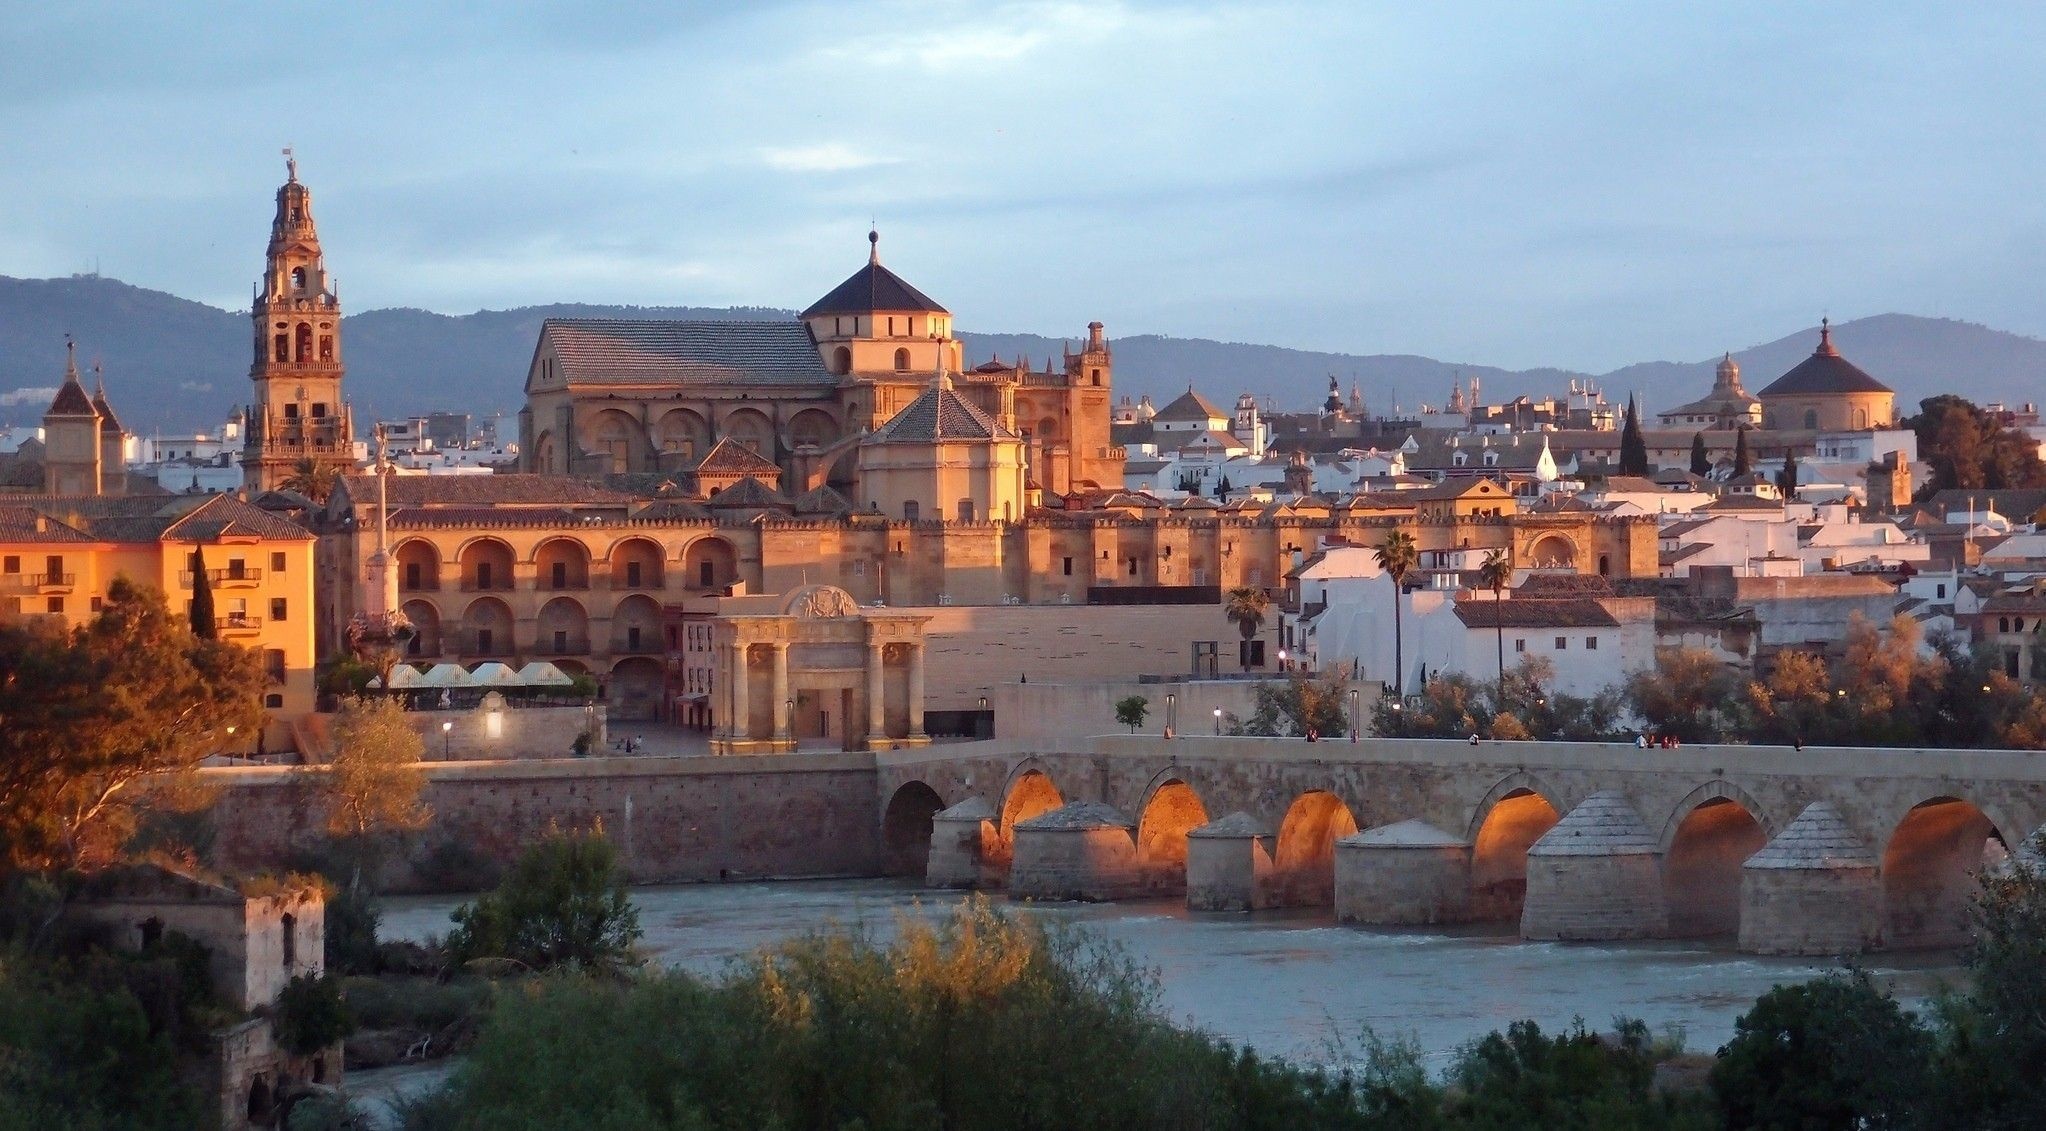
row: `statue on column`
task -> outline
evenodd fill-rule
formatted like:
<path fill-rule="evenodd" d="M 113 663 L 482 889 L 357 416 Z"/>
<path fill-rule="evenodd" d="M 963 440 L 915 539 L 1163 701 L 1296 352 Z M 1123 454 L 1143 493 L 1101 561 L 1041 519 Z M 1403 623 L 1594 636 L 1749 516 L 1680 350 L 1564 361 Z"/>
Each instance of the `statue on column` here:
<path fill-rule="evenodd" d="M 396 569 L 387 545 L 387 503 L 386 478 L 391 472 L 384 429 L 380 424 L 376 431 L 376 460 L 373 466 L 378 485 L 376 544 L 365 569 L 362 606 L 350 619 L 343 636 L 356 659 L 376 669 L 380 688 L 389 693 L 391 674 L 417 631 L 398 606 Z"/>

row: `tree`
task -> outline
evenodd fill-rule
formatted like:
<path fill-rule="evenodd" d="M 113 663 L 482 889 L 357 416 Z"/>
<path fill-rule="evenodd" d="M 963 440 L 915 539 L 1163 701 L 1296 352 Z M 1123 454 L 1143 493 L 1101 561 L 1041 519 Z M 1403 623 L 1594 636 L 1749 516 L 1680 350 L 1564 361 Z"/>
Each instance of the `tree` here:
<path fill-rule="evenodd" d="M 1499 601 L 1503 599 L 1503 591 L 1512 577 L 1512 568 L 1506 551 L 1499 549 L 1489 550 L 1481 564 L 1479 572 L 1481 581 L 1494 595 L 1495 640 L 1497 645 L 1498 675 L 1502 683 L 1505 677 L 1503 642 L 1503 610 L 1497 607 Z"/>
<path fill-rule="evenodd" d="M 1635 714 L 1654 732 L 1668 734 L 1687 742 L 1717 741 L 1740 733 L 1744 720 L 1740 714 L 1742 684 L 1712 651 L 1687 648 L 1658 653 L 1656 667 L 1635 673 L 1627 682 L 1626 697 Z"/>
<path fill-rule="evenodd" d="M 1228 478 L 1225 474 L 1218 481 L 1215 488 L 1215 498 L 1221 502 L 1227 502 L 1229 492 L 1233 489 Z"/>
<path fill-rule="evenodd" d="M 309 458 L 302 458 L 296 462 L 291 473 L 279 483 L 280 489 L 297 493 L 316 503 L 325 504 L 339 480 L 338 470 L 331 464 L 324 464 Z"/>
<path fill-rule="evenodd" d="M 1347 683 L 1337 679 L 1311 680 L 1303 673 L 1295 670 L 1285 682 L 1261 682 L 1254 688 L 1254 714 L 1242 725 L 1242 734 L 1271 736 L 1340 735 L 1348 730 L 1349 720 L 1346 708 Z"/>
<path fill-rule="evenodd" d="M 224 744 L 229 728 L 252 728 L 261 721 L 258 693 L 263 684 L 259 658 L 248 649 L 195 636 L 187 623 L 171 614 L 161 593 L 116 577 L 100 613 L 73 631 L 28 624 L 0 624 L 0 862 L 15 868 L 53 868 L 112 857 L 132 826 L 143 781 L 190 771 Z"/>
<path fill-rule="evenodd" d="M 210 578 L 204 563 L 202 548 L 195 546 L 189 560 L 192 577 L 192 599 L 189 612 L 189 618 L 192 631 L 196 637 L 209 640 L 217 639 L 217 622 Z"/>
<path fill-rule="evenodd" d="M 1729 1127 L 1756 1128 L 1845 1127 L 1876 1129 L 1915 1126 L 1915 1108 L 1925 1089 L 1932 1039 L 1914 1016 L 1873 985 L 1865 971 L 1852 969 L 1804 983 L 1773 988 L 1736 1022 L 1734 1038 L 1720 1050 L 1709 1081 Z M 1948 1126 L 1983 1126 L 1957 1119 Z"/>
<path fill-rule="evenodd" d="M 1649 473 L 1648 456 L 1639 418 L 1638 404 L 1631 394 L 1625 414 L 1619 452 L 1619 474 L 1643 477 Z"/>
<path fill-rule="evenodd" d="M 1247 670 L 1250 665 L 1250 650 L 1247 643 L 1256 637 L 1262 626 L 1270 604 L 1268 596 L 1261 588 L 1244 586 L 1230 589 L 1224 611 L 1226 618 L 1235 623 L 1244 642 L 1240 649 L 1240 666 Z"/>
<path fill-rule="evenodd" d="M 496 890 L 458 908 L 452 916 L 457 925 L 446 942 L 455 961 L 508 960 L 530 970 L 569 969 L 601 972 L 615 971 L 632 964 L 632 946 L 643 934 L 614 848 L 599 828 L 588 832 L 552 832 L 526 850 Z"/>
<path fill-rule="evenodd" d="M 1918 493 L 1921 500 L 1940 490 L 2046 487 L 2046 467 L 2038 458 L 2036 442 L 1961 396 L 1944 394 L 1920 401 L 1920 413 L 1898 422 L 1916 433 L 1920 459 L 1930 467 L 1930 474 Z"/>
<path fill-rule="evenodd" d="M 2046 1059 L 2046 872 L 2041 869 L 2038 853 L 2046 852 L 2046 840 L 2036 840 L 2015 854 L 2004 869 L 1984 869 L 1973 911 L 1976 941 L 1968 960 L 1971 987 L 1966 994 L 1939 1004 L 1941 1048 L 1936 1059 L 1937 1097 L 1926 1105 L 1946 1117 L 1950 1126 L 1987 1127 L 2046 1127 L 2046 1079 L 2037 1069 Z"/>
<path fill-rule="evenodd" d="M 1784 465 L 1777 478 L 1778 486 L 1785 500 L 1795 499 L 1798 492 L 1798 465 L 1794 450 L 1786 449 Z"/>
<path fill-rule="evenodd" d="M 1690 455 L 1690 470 L 1692 474 L 1702 477 L 1710 475 L 1712 467 L 1707 450 L 1705 439 L 1701 431 L 1694 433 Z"/>
<path fill-rule="evenodd" d="M 1376 563 L 1391 578 L 1395 617 L 1395 672 L 1390 687 L 1395 698 L 1404 695 L 1402 599 L 1403 579 L 1418 563 L 1418 550 L 1413 537 L 1404 531 L 1395 529 L 1389 532 L 1374 553 Z"/>
<path fill-rule="evenodd" d="M 1118 722 L 1129 727 L 1132 734 L 1143 725 L 1148 715 L 1148 701 L 1144 696 L 1131 695 L 1118 700 L 1115 705 L 1115 717 Z"/>
<path fill-rule="evenodd" d="M 353 856 L 350 892 L 359 890 L 366 857 L 374 855 L 381 834 L 420 828 L 430 819 L 430 810 L 419 800 L 425 778 L 419 764 L 425 751 L 422 738 L 409 726 L 397 700 L 352 698 L 345 701 L 333 728 L 335 751 L 331 762 L 319 772 L 328 808 L 326 827 L 329 833 L 344 840 Z"/>
<path fill-rule="evenodd" d="M 1747 428 L 1743 426 L 1736 429 L 1736 441 L 1732 474 L 1733 479 L 1749 474 L 1752 469 L 1747 437 Z"/>

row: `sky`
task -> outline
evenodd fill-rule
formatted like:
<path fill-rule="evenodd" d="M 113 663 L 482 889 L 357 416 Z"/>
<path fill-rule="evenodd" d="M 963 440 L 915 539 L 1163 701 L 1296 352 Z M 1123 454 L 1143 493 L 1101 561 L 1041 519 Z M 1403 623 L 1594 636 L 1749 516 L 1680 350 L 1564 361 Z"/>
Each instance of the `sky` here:
<path fill-rule="evenodd" d="M 879 224 L 883 261 L 952 310 L 961 329 L 1077 336 L 1097 318 L 1115 335 L 1156 333 L 1363 353 L 1412 353 L 1466 363 L 1604 371 L 1633 361 L 1705 359 L 1811 325 L 1892 311 L 1959 318 L 2046 337 L 2039 270 L 2046 252 L 2046 7 L 1983 4 L 907 3 L 206 5 L 37 5 L 7 0 L 0 53 L 0 274 L 34 277 L 92 271 L 229 308 L 245 307 L 260 264 L 285 144 L 295 148 L 346 307 L 414 306 L 450 313 L 560 301 L 802 308 L 861 264 L 869 222 Z"/>

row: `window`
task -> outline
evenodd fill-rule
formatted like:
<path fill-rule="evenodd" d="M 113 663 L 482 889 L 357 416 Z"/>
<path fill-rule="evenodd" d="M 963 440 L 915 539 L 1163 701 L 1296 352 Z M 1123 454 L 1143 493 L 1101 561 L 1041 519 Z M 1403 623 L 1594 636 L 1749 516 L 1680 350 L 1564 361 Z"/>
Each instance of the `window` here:
<path fill-rule="evenodd" d="M 903 506 L 904 520 L 910 522 L 919 521 L 920 517 L 919 503 L 915 500 L 905 500 Z"/>
<path fill-rule="evenodd" d="M 1946 585 L 1942 583 L 1936 586 L 1936 599 L 1943 599 L 1947 597 Z"/>
<path fill-rule="evenodd" d="M 270 603 L 270 616 L 273 621 L 285 621 L 287 617 L 287 598 L 271 598 Z"/>
<path fill-rule="evenodd" d="M 295 361 L 302 363 L 312 360 L 313 335 L 311 325 L 301 323 L 296 327 L 295 336 Z"/>
<path fill-rule="evenodd" d="M 90 598 L 90 608 L 92 612 L 96 613 L 101 611 L 103 607 L 103 599 L 97 595 Z"/>
<path fill-rule="evenodd" d="M 289 345 L 288 336 L 283 333 L 279 333 L 274 336 L 273 345 L 273 360 L 278 363 L 284 363 L 289 361 L 288 353 Z"/>
<path fill-rule="evenodd" d="M 975 505 L 972 499 L 961 499 L 957 504 L 957 521 L 964 523 L 970 523 L 975 521 Z"/>
<path fill-rule="evenodd" d="M 551 564 L 550 575 L 550 582 L 553 589 L 559 590 L 567 588 L 567 575 L 565 562 L 558 561 Z"/>
<path fill-rule="evenodd" d="M 287 420 L 296 420 L 299 416 L 298 407 L 296 403 L 286 403 L 284 406 L 284 415 Z"/>
<path fill-rule="evenodd" d="M 1559 636 L 1554 639 L 1554 648 L 1558 651 L 1567 650 L 1567 637 Z"/>
<path fill-rule="evenodd" d="M 417 589 L 421 587 L 421 565 L 416 562 L 405 563 L 404 583 L 406 589 Z"/>
<path fill-rule="evenodd" d="M 46 611 L 51 614 L 62 614 L 64 611 L 64 598 L 60 596 L 52 596 L 47 598 L 46 605 Z"/>
<path fill-rule="evenodd" d="M 1062 559 L 1062 572 L 1064 576 L 1072 576 L 1073 572 L 1073 557 L 1067 556 Z"/>
<path fill-rule="evenodd" d="M 273 684 L 281 684 L 285 682 L 286 660 L 282 649 L 264 649 L 263 654 L 264 668 L 267 680 Z"/>
<path fill-rule="evenodd" d="M 907 372 L 910 367 L 910 352 L 905 348 L 898 348 L 894 353 L 894 369 L 899 372 Z"/>
<path fill-rule="evenodd" d="M 319 360 L 323 362 L 330 362 L 334 360 L 333 353 L 333 335 L 321 335 L 319 339 Z"/>
<path fill-rule="evenodd" d="M 639 651 L 641 643 L 641 626 L 629 626 L 627 636 L 627 646 L 629 651 Z"/>
<path fill-rule="evenodd" d="M 857 577 L 862 577 L 866 576 L 867 570 L 867 561 L 863 558 L 856 558 L 851 562 L 852 570 L 852 574 Z"/>
<path fill-rule="evenodd" d="M 16 555 L 7 555 L 0 563 L 0 571 L 9 574 L 17 574 L 21 572 L 20 557 Z"/>
<path fill-rule="evenodd" d="M 553 634 L 553 650 L 557 653 L 566 653 L 568 649 L 568 632 L 564 630 L 556 630 Z"/>
<path fill-rule="evenodd" d="M 1597 650 L 1598 646 L 1598 638 L 1594 636 L 1587 636 L 1584 641 L 1584 646 L 1586 650 Z"/>
<path fill-rule="evenodd" d="M 1526 653 L 1526 642 L 1524 638 L 1516 638 L 1514 642 L 1514 650 L 1516 654 Z"/>
<path fill-rule="evenodd" d="M 2010 623 L 2008 617 L 1999 618 L 1999 632 L 2010 632 Z"/>
<path fill-rule="evenodd" d="M 476 632 L 476 646 L 479 653 L 487 654 L 493 651 L 493 631 L 488 628 L 479 628 Z"/>
<path fill-rule="evenodd" d="M 327 406 L 323 403 L 316 402 L 311 406 L 312 410 L 311 414 L 314 419 L 324 419 L 327 414 L 326 410 Z"/>
<path fill-rule="evenodd" d="M 699 586 L 703 588 L 714 587 L 714 563 L 707 560 L 700 563 L 699 572 Z"/>
<path fill-rule="evenodd" d="M 243 558 L 231 558 L 228 563 L 225 576 L 230 579 L 240 580 L 248 577 L 246 564 Z"/>
<path fill-rule="evenodd" d="M 57 555 L 46 556 L 45 568 L 46 580 L 48 584 L 61 584 L 64 573 L 64 561 L 62 557 Z"/>
<path fill-rule="evenodd" d="M 627 587 L 636 588 L 641 586 L 641 562 L 634 561 L 627 563 L 626 574 L 626 581 Z"/>
<path fill-rule="evenodd" d="M 286 569 L 286 554 L 282 552 L 273 552 L 271 555 L 271 561 L 270 568 L 273 573 L 283 573 Z"/>
<path fill-rule="evenodd" d="M 493 588 L 493 563 L 487 562 L 478 562 L 476 569 L 476 588 L 485 590 Z"/>
<path fill-rule="evenodd" d="M 1610 559 L 1609 555 L 1601 554 L 1598 559 L 1598 572 L 1600 576 L 1610 576 Z"/>
<path fill-rule="evenodd" d="M 286 914 L 281 918 L 282 934 L 282 955 L 284 968 L 288 974 L 296 964 L 296 940 L 295 933 L 296 921 L 294 915 Z"/>
<path fill-rule="evenodd" d="M 304 291 L 306 284 L 306 272 L 302 266 L 293 268 L 291 272 L 291 283 L 293 291 Z"/>

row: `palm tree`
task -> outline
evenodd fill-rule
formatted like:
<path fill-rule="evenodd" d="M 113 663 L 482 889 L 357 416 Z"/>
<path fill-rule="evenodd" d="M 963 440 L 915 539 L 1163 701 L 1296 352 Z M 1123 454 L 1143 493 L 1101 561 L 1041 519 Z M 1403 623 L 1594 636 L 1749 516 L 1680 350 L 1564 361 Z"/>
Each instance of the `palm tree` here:
<path fill-rule="evenodd" d="M 1493 612 L 1498 655 L 1499 678 L 1503 688 L 1504 659 L 1503 644 L 1503 611 L 1499 606 L 1504 589 L 1511 578 L 1512 570 L 1508 556 L 1503 549 L 1495 549 L 1487 552 L 1479 571 L 1482 582 L 1494 593 Z"/>
<path fill-rule="evenodd" d="M 1246 643 L 1256 637 L 1262 626 L 1270 604 L 1268 596 L 1261 588 L 1244 586 L 1230 590 L 1224 612 L 1227 618 L 1236 624 L 1243 639 Z M 1244 646 L 1240 651 L 1240 665 L 1247 670 L 1250 650 Z"/>
<path fill-rule="evenodd" d="M 320 463 L 310 458 L 302 458 L 294 465 L 292 473 L 279 483 L 280 489 L 297 493 L 316 503 L 324 504 L 338 481 L 338 472 L 333 465 Z"/>
<path fill-rule="evenodd" d="M 1404 692 L 1403 633 L 1401 598 L 1404 577 L 1418 564 L 1418 552 L 1413 537 L 1404 531 L 1392 530 L 1375 552 L 1376 563 L 1392 578 L 1395 619 L 1395 657 L 1394 694 L 1402 697 Z"/>

